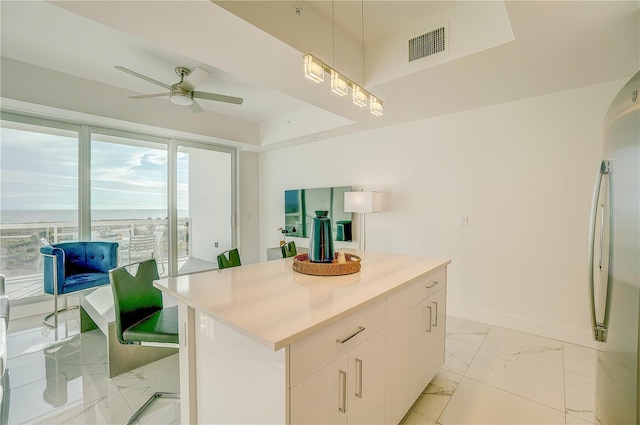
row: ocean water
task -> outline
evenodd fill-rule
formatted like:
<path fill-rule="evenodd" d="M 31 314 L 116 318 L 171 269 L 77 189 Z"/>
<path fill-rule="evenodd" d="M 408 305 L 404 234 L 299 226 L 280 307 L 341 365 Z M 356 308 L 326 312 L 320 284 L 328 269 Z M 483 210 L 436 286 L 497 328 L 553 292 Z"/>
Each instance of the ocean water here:
<path fill-rule="evenodd" d="M 2 210 L 0 213 L 0 223 L 29 223 L 52 222 L 76 222 L 78 218 L 78 210 Z M 168 214 L 167 210 L 161 209 L 104 209 L 102 210 L 92 210 L 92 220 L 120 220 L 143 219 L 166 219 Z M 179 217 L 187 217 L 187 211 L 179 211 Z"/>

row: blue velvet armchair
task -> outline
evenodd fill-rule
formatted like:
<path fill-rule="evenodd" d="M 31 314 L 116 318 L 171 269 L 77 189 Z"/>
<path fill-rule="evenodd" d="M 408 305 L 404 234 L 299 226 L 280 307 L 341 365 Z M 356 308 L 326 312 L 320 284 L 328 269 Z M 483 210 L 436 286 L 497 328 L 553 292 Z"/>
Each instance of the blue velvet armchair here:
<path fill-rule="evenodd" d="M 118 243 L 107 241 L 86 241 L 84 242 L 65 242 L 41 247 L 40 251 L 43 256 L 44 272 L 44 292 L 54 295 L 54 312 L 45 318 L 44 323 L 50 326 L 57 326 L 57 313 L 66 309 L 66 296 L 64 309 L 58 311 L 58 296 L 63 295 L 98 286 L 109 284 L 109 271 L 118 265 L 117 257 Z M 47 320 L 55 314 L 55 322 L 53 325 Z"/>

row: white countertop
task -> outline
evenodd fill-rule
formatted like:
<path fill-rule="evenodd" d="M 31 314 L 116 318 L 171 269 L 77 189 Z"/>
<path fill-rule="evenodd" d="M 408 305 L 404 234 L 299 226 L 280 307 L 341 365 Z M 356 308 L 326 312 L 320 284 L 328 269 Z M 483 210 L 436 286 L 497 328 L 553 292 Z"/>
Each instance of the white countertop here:
<path fill-rule="evenodd" d="M 226 325 L 273 350 L 278 350 L 366 306 L 428 273 L 450 264 L 450 260 L 372 252 L 362 254 L 361 271 L 351 275 L 327 277 L 301 274 L 292 270 L 292 258 L 259 263 L 158 280 L 153 284 L 165 293 Z"/>

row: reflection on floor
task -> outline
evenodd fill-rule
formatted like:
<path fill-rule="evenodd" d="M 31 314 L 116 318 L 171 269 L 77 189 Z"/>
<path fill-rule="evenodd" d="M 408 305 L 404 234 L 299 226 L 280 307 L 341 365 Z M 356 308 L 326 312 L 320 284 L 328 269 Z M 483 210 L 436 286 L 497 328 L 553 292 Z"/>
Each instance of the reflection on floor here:
<path fill-rule="evenodd" d="M 8 357 L 9 391 L 5 393 L 8 403 L 8 423 L 87 424 L 124 424 L 155 391 L 179 392 L 179 375 L 177 354 L 110 379 L 107 374 L 106 355 L 106 337 L 98 330 L 80 334 L 76 309 L 67 314 L 56 331 L 41 327 L 41 317 L 11 321 L 8 338 Z M 152 407 L 139 418 L 139 424 L 180 424 L 179 400 L 157 400 Z"/>
<path fill-rule="evenodd" d="M 595 424 L 593 411 L 595 388 L 595 352 L 587 348 L 448 316 L 446 363 L 403 420 L 403 424 Z M 41 328 L 41 317 L 11 321 L 8 340 L 10 389 L 6 394 L 9 410 L 0 416 L 8 419 L 8 423 L 87 424 L 123 424 L 156 391 L 179 392 L 178 358 L 174 355 L 109 380 L 106 368 L 106 340 L 99 330 L 79 334 L 77 311 L 73 311 L 56 331 Z M 139 420 L 140 424 L 179 424 L 179 403 L 172 400 L 158 400 Z"/>

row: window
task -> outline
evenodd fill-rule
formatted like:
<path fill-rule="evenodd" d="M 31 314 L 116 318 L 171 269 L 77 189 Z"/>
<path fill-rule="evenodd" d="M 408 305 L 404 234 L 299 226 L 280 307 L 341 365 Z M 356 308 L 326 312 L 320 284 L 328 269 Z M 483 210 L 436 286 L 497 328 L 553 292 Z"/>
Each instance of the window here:
<path fill-rule="evenodd" d="M 121 265 L 153 256 L 158 261 L 160 274 L 174 275 L 215 268 L 217 254 L 235 245 L 235 230 L 232 220 L 235 210 L 235 150 L 203 143 L 179 141 L 133 133 L 46 120 L 2 112 L 0 147 L 0 273 L 5 275 L 8 295 L 12 301 L 19 299 L 33 300 L 43 297 L 41 245 L 71 240 L 105 239 L 119 241 L 119 260 Z M 152 240 L 151 248 L 133 244 L 138 237 Z"/>
<path fill-rule="evenodd" d="M 148 258 L 155 258 L 161 275 L 167 273 L 168 249 L 167 239 L 168 231 L 168 160 L 166 144 L 107 134 L 91 133 L 91 239 L 112 240 L 119 242 L 118 256 L 120 266 Z"/>
<path fill-rule="evenodd" d="M 0 271 L 6 278 L 7 293 L 12 300 L 43 295 L 42 276 L 42 260 L 38 249 L 45 244 L 78 238 L 78 131 L 62 125 L 55 127 L 55 123 L 34 120 L 38 125 L 2 119 L 0 143 Z"/>

